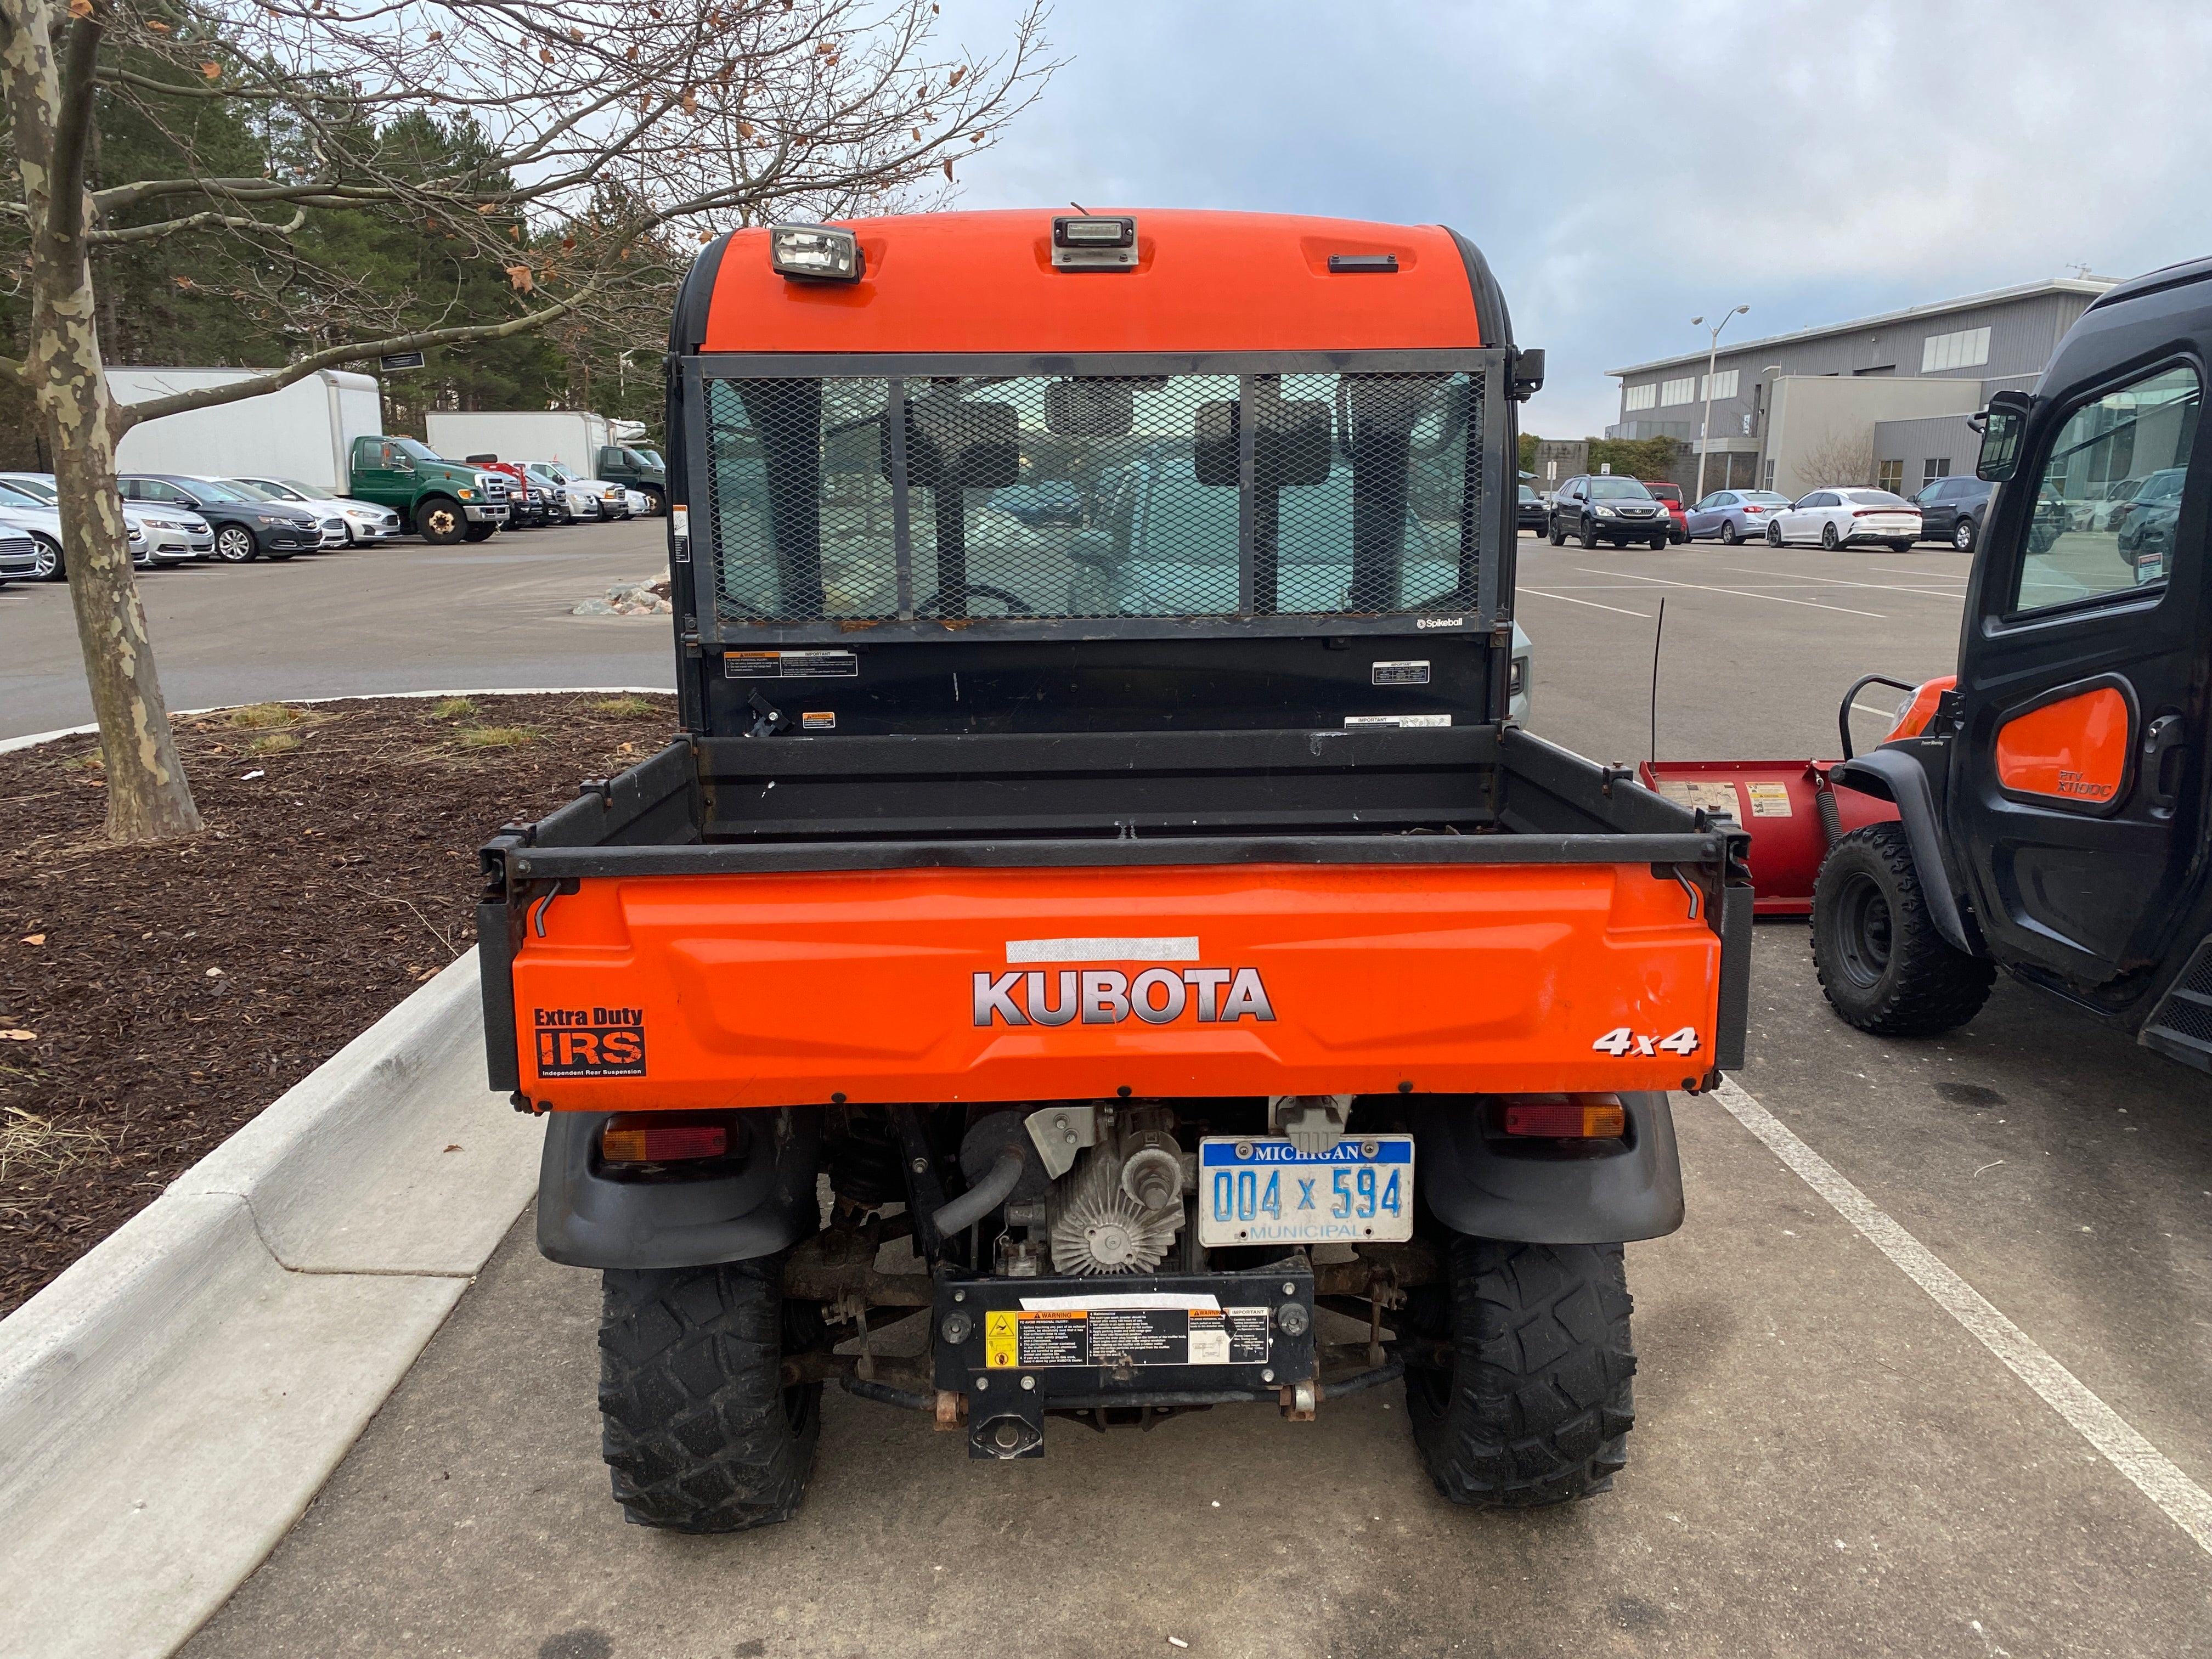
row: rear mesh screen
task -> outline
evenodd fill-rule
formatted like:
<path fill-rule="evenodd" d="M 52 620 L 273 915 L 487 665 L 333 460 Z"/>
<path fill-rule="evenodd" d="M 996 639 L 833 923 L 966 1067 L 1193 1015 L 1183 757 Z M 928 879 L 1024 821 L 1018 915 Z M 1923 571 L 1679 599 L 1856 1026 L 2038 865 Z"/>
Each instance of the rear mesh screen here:
<path fill-rule="evenodd" d="M 703 385 L 714 602 L 727 623 L 890 619 L 1176 617 L 1462 611 L 1474 607 L 1482 500 L 1483 375 L 1463 372 L 952 379 L 714 379 Z"/>

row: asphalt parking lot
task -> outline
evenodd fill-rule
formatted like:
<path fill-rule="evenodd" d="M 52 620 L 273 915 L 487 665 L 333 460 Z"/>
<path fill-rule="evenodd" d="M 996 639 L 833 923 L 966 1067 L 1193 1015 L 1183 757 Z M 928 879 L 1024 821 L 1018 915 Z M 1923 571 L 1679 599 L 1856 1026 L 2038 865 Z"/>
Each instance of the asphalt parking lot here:
<path fill-rule="evenodd" d="M 435 547 L 415 539 L 240 566 L 186 562 L 141 574 L 140 588 L 166 695 L 172 708 L 208 708 L 283 698 L 422 690 L 673 684 L 673 653 L 665 620 L 573 617 L 572 606 L 612 584 L 665 570 L 665 524 L 659 520 L 501 532 L 489 542 Z M 15 581 L 0 588 L 0 738 L 64 728 L 91 720 L 68 592 L 64 585 Z"/>
<path fill-rule="evenodd" d="M 1613 1492 L 1562 1510 L 1501 1516 L 1447 1505 L 1420 1475 L 1394 1389 L 1328 1403 L 1310 1425 L 1229 1408 L 1103 1437 L 1056 1420 L 1042 1462 L 981 1466 L 918 1417 L 830 1394 L 815 1487 L 792 1525 L 727 1539 L 677 1538 L 623 1526 L 596 1455 L 596 1279 L 538 1258 L 526 1216 L 300 1524 L 185 1651 L 194 1656 L 442 1654 L 574 1659 L 764 1656 L 1090 1654 L 1364 1655 L 2205 1655 L 2212 1643 L 2212 1084 L 2006 983 L 1966 1030 L 1936 1042 L 1866 1039 L 1830 1016 L 1813 981 L 1801 923 L 1759 928 L 1746 1096 L 1676 1100 L 1690 1216 L 1679 1235 L 1629 1249 L 1640 1365 L 1630 1464 Z M 1520 617 L 1536 643 L 1534 729 L 1600 759 L 1636 760 L 1646 752 L 1653 635 L 1665 599 L 1658 747 L 1668 757 L 1832 754 L 1835 699 L 1863 672 L 1914 679 L 1952 663 L 1966 561 L 1950 552 L 1555 550 L 1522 539 Z M 483 640 L 524 643 L 492 664 L 666 657 L 665 623 L 566 618 L 554 605 L 649 565 L 626 543 L 599 566 L 425 567 L 407 662 L 370 668 L 451 684 Z M 0 594 L 0 660 L 12 629 L 14 592 Z M 343 620 L 336 598 L 298 633 Z"/>

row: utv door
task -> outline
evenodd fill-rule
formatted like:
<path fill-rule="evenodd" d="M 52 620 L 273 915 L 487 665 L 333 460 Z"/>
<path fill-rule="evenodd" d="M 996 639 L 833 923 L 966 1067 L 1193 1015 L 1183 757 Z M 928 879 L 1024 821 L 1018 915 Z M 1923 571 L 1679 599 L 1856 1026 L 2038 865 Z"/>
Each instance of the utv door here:
<path fill-rule="evenodd" d="M 2100 985 L 2159 960 L 2199 878 L 2203 824 L 2207 467 L 2198 420 L 2204 374 L 2198 340 L 2174 338 L 2172 313 L 2151 339 L 2142 323 L 2093 333 L 2060 359 L 2061 390 L 2039 394 L 2014 472 L 1995 501 L 1965 621 L 1960 684 L 1962 720 L 1948 794 L 1954 848 L 1994 953 L 2001 959 L 2040 963 L 2087 986 Z M 2086 503 L 2110 481 L 2164 467 L 2185 471 L 2179 513 L 2159 557 L 2123 552 L 2123 524 L 2099 529 Z"/>

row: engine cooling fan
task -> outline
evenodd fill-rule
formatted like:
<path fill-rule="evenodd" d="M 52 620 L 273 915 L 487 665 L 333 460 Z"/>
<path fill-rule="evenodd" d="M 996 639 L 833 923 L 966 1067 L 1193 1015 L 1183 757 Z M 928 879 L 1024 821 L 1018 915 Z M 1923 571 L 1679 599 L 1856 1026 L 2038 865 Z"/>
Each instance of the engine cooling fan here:
<path fill-rule="evenodd" d="M 1183 1218 L 1180 1202 L 1165 1209 L 1147 1210 L 1121 1189 L 1121 1160 L 1109 1150 L 1095 1148 L 1085 1152 L 1082 1165 L 1069 1176 L 1054 1200 L 1049 1229 L 1054 1271 L 1062 1274 L 1082 1275 L 1139 1273 L 1156 1268 L 1173 1248 Z"/>

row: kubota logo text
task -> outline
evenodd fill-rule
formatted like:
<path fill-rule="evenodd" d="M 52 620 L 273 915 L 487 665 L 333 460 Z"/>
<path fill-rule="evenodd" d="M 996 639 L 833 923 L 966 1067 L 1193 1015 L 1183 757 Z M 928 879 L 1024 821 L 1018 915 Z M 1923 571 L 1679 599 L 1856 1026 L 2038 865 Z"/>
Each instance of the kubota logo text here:
<path fill-rule="evenodd" d="M 1251 968 L 1152 968 L 1130 975 L 1115 969 L 1087 969 L 973 974 L 973 1024 L 987 1028 L 997 1018 L 1010 1026 L 1119 1024 L 1133 1018 L 1162 1026 L 1188 1016 L 1197 1023 L 1233 1023 L 1247 1016 L 1267 1023 L 1276 1019 L 1259 969 Z"/>

